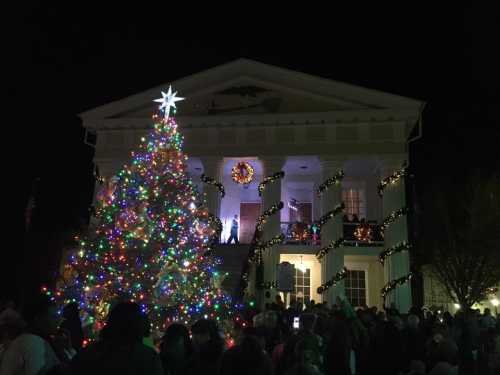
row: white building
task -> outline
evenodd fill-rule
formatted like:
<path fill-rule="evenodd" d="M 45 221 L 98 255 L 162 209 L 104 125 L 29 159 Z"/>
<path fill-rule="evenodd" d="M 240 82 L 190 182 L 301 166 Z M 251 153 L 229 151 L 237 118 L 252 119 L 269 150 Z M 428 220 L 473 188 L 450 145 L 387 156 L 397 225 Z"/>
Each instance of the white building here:
<path fill-rule="evenodd" d="M 287 233 L 286 243 L 276 246 L 264 256 L 266 283 L 275 282 L 277 265 L 280 261 L 289 261 L 305 271 L 297 270 L 296 298 L 333 301 L 336 295 L 344 292 L 355 305 L 381 305 L 380 289 L 389 281 L 409 273 L 409 257 L 407 251 L 392 255 L 383 267 L 378 258 L 381 251 L 407 239 L 407 226 L 405 216 L 399 218 L 386 229 L 384 239 L 378 236 L 378 225 L 394 211 L 405 206 L 404 181 L 388 186 L 380 198 L 377 188 L 380 181 L 400 168 L 407 159 L 409 134 L 416 125 L 422 103 L 416 100 L 321 78 L 244 59 L 240 59 L 170 83 L 187 100 L 179 103 L 177 121 L 185 139 L 185 150 L 189 157 L 188 166 L 193 179 L 207 195 L 210 211 L 218 215 L 225 224 L 222 241 L 228 238 L 231 220 L 236 213 L 240 219 L 239 237 L 241 243 L 249 243 L 253 234 L 257 217 L 267 208 L 279 201 L 284 201 L 284 208 L 277 214 L 271 216 L 264 227 L 264 239 L 268 239 L 282 231 Z M 97 133 L 95 160 L 103 176 L 112 176 L 129 157 L 139 140 L 151 128 L 151 115 L 155 109 L 153 101 L 169 83 L 80 114 L 85 128 Z M 342 214 L 328 221 L 322 228 L 320 242 L 308 238 L 299 242 L 290 234 L 291 222 L 312 223 L 341 202 L 345 203 L 347 213 L 369 220 L 374 237 L 371 243 L 358 242 L 352 234 L 357 224 L 343 223 Z M 255 175 L 251 183 L 242 185 L 232 181 L 231 170 L 238 161 L 246 161 L 254 167 Z M 408 282 L 390 293 L 388 301 L 393 302 L 404 312 L 411 304 L 410 288 Z M 345 266 L 350 271 L 346 279 L 318 296 L 317 287 L 330 279 Z M 340 184 L 332 186 L 320 196 L 316 193 L 317 186 L 342 169 L 345 175 Z M 319 261 L 315 255 L 321 247 L 342 236 L 349 241 L 344 246 L 330 251 Z M 262 197 L 258 195 L 257 187 L 264 177 L 281 170 L 285 171 L 285 177 L 267 185 Z M 199 177 L 202 173 L 223 182 L 227 195 L 222 199 L 215 187 L 202 184 Z M 226 247 L 226 252 L 246 254 L 245 246 Z"/>

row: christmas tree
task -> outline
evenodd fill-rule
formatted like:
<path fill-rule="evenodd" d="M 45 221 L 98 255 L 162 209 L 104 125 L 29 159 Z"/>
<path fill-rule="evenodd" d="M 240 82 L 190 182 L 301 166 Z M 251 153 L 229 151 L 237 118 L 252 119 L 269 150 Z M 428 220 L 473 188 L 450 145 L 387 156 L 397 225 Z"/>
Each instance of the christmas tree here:
<path fill-rule="evenodd" d="M 147 137 L 141 139 L 139 150 L 132 153 L 132 160 L 116 176 L 105 182 L 97 198 L 96 216 L 99 221 L 93 237 L 82 241 L 65 266 L 56 296 L 62 303 L 76 301 L 87 316 L 93 332 L 100 330 L 112 304 L 121 301 L 131 301 L 139 303 L 157 332 L 162 331 L 169 321 L 178 321 L 188 324 L 199 318 L 209 318 L 220 320 L 231 318 L 233 314 L 230 297 L 223 292 L 220 285 L 223 277 L 216 270 L 219 261 L 210 255 L 213 237 L 217 235 L 216 223 L 208 212 L 195 186 L 185 170 L 187 157 L 183 152 L 183 140 L 174 118 L 176 101 L 182 100 L 169 88 L 167 93 L 162 92 L 162 98 L 154 101 L 161 103 L 159 113 L 153 116 L 154 128 Z"/>

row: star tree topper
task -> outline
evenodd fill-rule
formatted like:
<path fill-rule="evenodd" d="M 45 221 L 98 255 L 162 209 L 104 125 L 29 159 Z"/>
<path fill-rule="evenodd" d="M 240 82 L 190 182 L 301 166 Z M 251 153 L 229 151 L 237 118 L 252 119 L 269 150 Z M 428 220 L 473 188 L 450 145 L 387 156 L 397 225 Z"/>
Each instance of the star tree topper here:
<path fill-rule="evenodd" d="M 162 98 L 156 99 L 153 101 L 156 102 L 161 103 L 159 108 L 164 110 L 164 115 L 165 121 L 167 121 L 169 117 L 171 107 L 176 108 L 175 102 L 183 100 L 185 99 L 177 96 L 176 98 L 177 92 L 172 93 L 172 89 L 170 85 L 167 93 L 166 93 L 162 91 L 161 94 L 162 94 Z"/>

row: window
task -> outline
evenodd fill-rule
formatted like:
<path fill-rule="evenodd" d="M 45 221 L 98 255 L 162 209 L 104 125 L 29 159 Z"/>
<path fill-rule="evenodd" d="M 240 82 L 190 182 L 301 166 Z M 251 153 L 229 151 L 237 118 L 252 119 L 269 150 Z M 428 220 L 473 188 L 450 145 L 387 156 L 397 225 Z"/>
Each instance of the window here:
<path fill-rule="evenodd" d="M 311 295 L 310 291 L 311 287 L 310 288 L 311 283 L 310 270 L 309 268 L 304 269 L 304 273 L 296 267 L 295 270 L 295 292 L 290 294 L 292 298 L 300 302 L 305 303 L 310 301 Z"/>
<path fill-rule="evenodd" d="M 346 296 L 349 301 L 353 307 L 361 307 L 366 305 L 366 274 L 364 270 L 352 270 L 348 271 L 345 283 L 345 288 Z"/>
<path fill-rule="evenodd" d="M 356 189 L 351 188 L 347 189 L 342 189 L 342 199 L 345 205 L 345 212 L 349 215 L 356 215 L 360 219 L 365 217 L 365 211 L 364 192 L 360 189 Z"/>

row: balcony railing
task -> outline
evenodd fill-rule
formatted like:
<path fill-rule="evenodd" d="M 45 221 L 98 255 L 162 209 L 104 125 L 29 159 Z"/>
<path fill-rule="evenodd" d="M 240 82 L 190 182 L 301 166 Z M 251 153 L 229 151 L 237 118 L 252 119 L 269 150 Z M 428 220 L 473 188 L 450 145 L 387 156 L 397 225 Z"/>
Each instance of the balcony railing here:
<path fill-rule="evenodd" d="M 284 244 L 310 245 L 321 245 L 321 241 L 319 233 L 314 233 L 312 229 L 310 224 L 302 222 L 281 222 L 281 232 L 285 237 Z"/>
<path fill-rule="evenodd" d="M 350 246 L 384 246 L 384 241 L 381 230 L 381 225 L 380 225 L 373 221 L 367 221 L 364 226 L 360 228 L 360 223 L 346 222 L 343 223 L 343 237 L 345 241 L 345 245 Z M 358 233 L 355 231 L 359 228 Z"/>
<path fill-rule="evenodd" d="M 356 230 L 360 225 L 360 223 L 344 222 L 343 225 L 343 237 L 345 241 L 344 246 L 383 246 L 384 242 L 381 232 L 381 226 L 375 222 L 367 222 L 356 234 Z M 321 246 L 321 234 L 315 231 L 313 225 L 302 222 L 281 222 L 281 232 L 285 237 L 284 243 L 287 244 Z"/>

